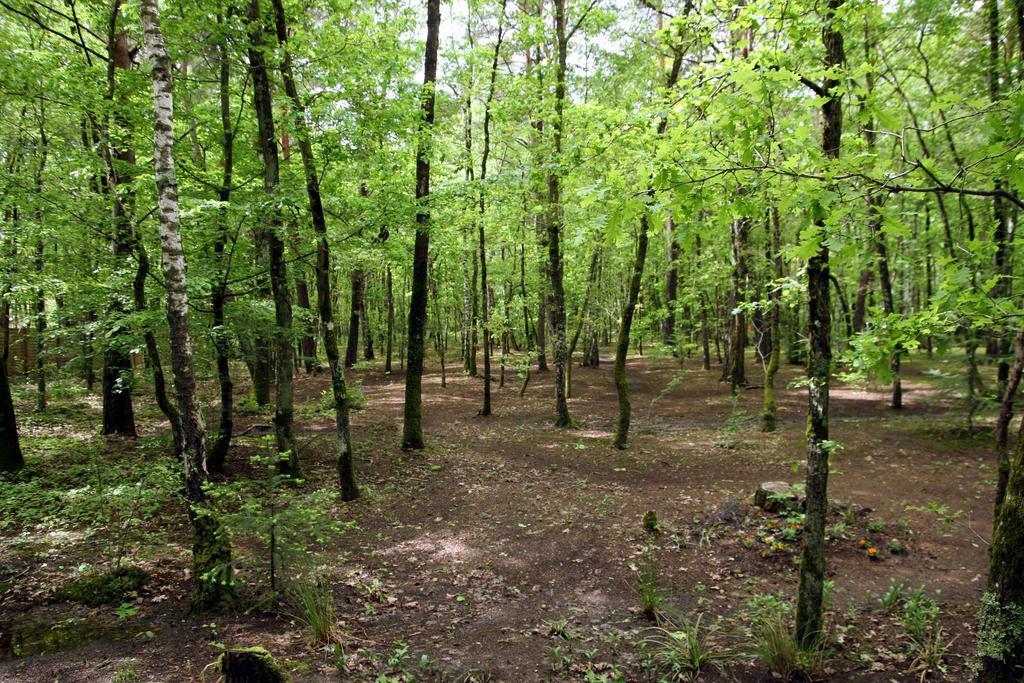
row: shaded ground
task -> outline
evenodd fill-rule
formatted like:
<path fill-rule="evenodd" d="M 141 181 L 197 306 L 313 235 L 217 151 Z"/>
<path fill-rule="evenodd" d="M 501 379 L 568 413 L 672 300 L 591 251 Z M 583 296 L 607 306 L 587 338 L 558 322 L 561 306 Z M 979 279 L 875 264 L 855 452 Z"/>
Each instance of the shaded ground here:
<path fill-rule="evenodd" d="M 576 369 L 570 409 L 580 428 L 562 431 L 551 426 L 551 373 L 534 375 L 523 400 L 511 372 L 508 387 L 495 389 L 493 417 L 476 418 L 481 383 L 450 368 L 446 389 L 435 371 L 424 379 L 425 452 L 412 454 L 399 450 L 403 374 L 384 377 L 376 367 L 349 374 L 362 385 L 367 407 L 352 418 L 364 497 L 336 512 L 356 525 L 324 553 L 346 643 L 344 652 L 312 647 L 299 625 L 252 604 L 266 578 L 250 560 L 239 610 L 200 617 L 187 615 L 188 536 L 182 511 L 172 504 L 154 531 L 161 540 L 129 553 L 154 574 L 138 599 L 117 615 L 114 606 L 91 608 L 55 600 L 52 593 L 85 562 L 93 562 L 106 533 L 5 524 L 0 542 L 0 660 L 0 681 L 107 681 L 129 665 L 146 681 L 198 680 L 223 645 L 264 645 L 290 666 L 298 680 L 375 680 L 381 674 L 428 680 L 648 680 L 639 646 L 651 624 L 640 613 L 636 584 L 644 548 L 651 543 L 667 605 L 681 612 L 723 618 L 723 643 L 743 645 L 746 603 L 755 595 L 796 593 L 795 541 L 786 539 L 787 521 L 748 506 L 750 494 L 762 480 L 803 481 L 805 391 L 787 386 L 802 370 L 788 366 L 779 377 L 779 431 L 770 435 L 759 432 L 760 390 L 749 388 L 734 402 L 715 371 L 705 372 L 689 359 L 682 370 L 669 358 L 630 359 L 634 412 L 632 448 L 618 452 L 608 446 L 616 407 L 610 364 Z M 945 675 L 936 671 L 931 680 L 964 681 L 976 610 L 985 581 L 994 471 L 989 438 L 960 436 L 958 415 L 921 359 L 907 364 L 903 412 L 888 410 L 884 391 L 837 385 L 832 394 L 832 438 L 844 446 L 833 455 L 831 496 L 850 508 L 830 518 L 829 572 L 832 579 L 831 650 L 821 678 L 829 680 L 914 680 L 901 625 L 877 601 L 893 580 L 941 592 L 942 624 L 952 642 Z M 94 438 L 99 409 L 92 398 L 62 416 L 23 417 L 32 468 L 59 468 L 68 437 L 98 444 L 101 456 L 134 463 L 166 456 L 164 428 L 152 405 L 141 408 L 144 436 L 140 444 Z M 300 453 L 310 489 L 333 481 L 330 414 L 316 408 L 328 378 L 303 375 L 298 382 Z M 749 655 L 707 680 L 770 680 L 766 667 Z M 246 457 L 260 448 L 256 437 L 236 438 L 228 478 L 255 472 Z M 655 510 L 664 531 L 652 541 L 641 531 L 641 516 Z M 240 416 L 237 431 L 269 421 L 265 415 Z M 871 560 L 863 546 L 877 547 L 879 559 Z"/>

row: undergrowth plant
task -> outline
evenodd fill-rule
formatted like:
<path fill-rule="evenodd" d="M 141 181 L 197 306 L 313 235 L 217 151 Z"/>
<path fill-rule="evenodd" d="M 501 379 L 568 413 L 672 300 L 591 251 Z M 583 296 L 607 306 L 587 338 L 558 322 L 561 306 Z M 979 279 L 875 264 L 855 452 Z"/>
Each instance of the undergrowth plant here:
<path fill-rule="evenodd" d="M 798 642 L 793 626 L 793 608 L 791 604 L 773 596 L 757 596 L 747 603 L 752 630 L 751 653 L 762 660 L 773 674 L 787 681 L 799 677 L 812 677 L 823 668 L 827 655 L 824 645 L 826 640 L 823 633 L 813 647 L 804 647 Z"/>
<path fill-rule="evenodd" d="M 667 619 L 664 627 L 655 628 L 642 642 L 647 658 L 647 666 L 655 671 L 662 681 L 697 681 L 704 672 L 711 669 L 720 670 L 737 655 L 719 643 L 720 628 L 717 622 L 709 626 L 702 625 L 702 615 L 698 615 L 695 620 L 684 617 L 677 619 Z"/>
<path fill-rule="evenodd" d="M 239 562 L 243 564 L 248 560 L 266 572 L 272 594 L 287 586 L 292 579 L 303 575 L 316 558 L 316 552 L 354 526 L 353 522 L 338 519 L 337 506 L 339 495 L 335 488 L 302 490 L 304 482 L 278 471 L 279 458 L 273 437 L 264 438 L 265 450 L 251 457 L 259 476 L 209 488 L 216 514 L 220 515 L 239 548 L 252 549 L 249 553 L 236 553 Z"/>

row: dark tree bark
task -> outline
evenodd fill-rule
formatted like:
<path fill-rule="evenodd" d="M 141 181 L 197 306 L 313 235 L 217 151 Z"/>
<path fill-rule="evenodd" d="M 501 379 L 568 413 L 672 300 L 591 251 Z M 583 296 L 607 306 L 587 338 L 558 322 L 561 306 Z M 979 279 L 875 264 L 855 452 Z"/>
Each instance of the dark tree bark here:
<path fill-rule="evenodd" d="M 1012 268 L 1008 212 L 1001 195 L 997 194 L 993 198 L 993 216 L 995 225 L 993 240 L 995 247 L 994 261 L 995 271 L 999 277 L 990 294 L 994 298 L 1002 298 L 1011 296 Z M 988 77 L 990 101 L 995 104 L 1001 96 L 1001 80 L 1002 67 L 1000 39 L 1001 29 L 998 0 L 984 0 L 989 32 Z M 1004 395 L 1009 371 L 1009 364 L 1006 359 L 1009 349 L 1007 339 L 1004 334 L 991 338 L 988 348 L 989 355 L 998 355 L 997 374 L 997 392 L 1000 396 Z M 1004 189 L 1004 181 L 998 177 L 993 184 L 997 193 Z"/>
<path fill-rule="evenodd" d="M 613 371 L 618 399 L 618 415 L 615 433 L 613 437 L 613 446 L 621 450 L 627 446 L 631 415 L 628 380 L 625 367 L 633 319 L 641 289 L 649 241 L 649 218 L 646 206 L 640 216 L 640 227 L 630 283 L 628 288 L 617 340 L 615 360 Z M 666 78 L 665 90 L 671 91 L 677 82 L 681 69 L 683 53 L 680 45 L 673 48 L 673 61 Z M 660 116 L 655 130 L 659 137 L 663 136 L 667 128 L 668 120 L 666 116 Z M 646 194 L 649 201 L 654 201 L 655 191 L 652 177 L 648 182 Z"/>
<path fill-rule="evenodd" d="M 181 240 L 177 182 L 173 157 L 173 121 L 172 66 L 159 25 L 157 0 L 141 0 L 141 15 L 146 46 L 152 68 L 152 92 L 155 112 L 154 163 L 158 198 L 163 273 L 168 293 L 167 307 L 172 369 L 184 443 L 183 472 L 186 498 L 194 533 L 192 571 L 195 581 L 192 599 L 194 608 L 202 609 L 216 605 L 231 592 L 231 550 L 228 539 L 216 517 L 202 507 L 206 499 L 205 484 L 208 480 L 204 423 L 196 395 L 196 385 L 192 356 L 184 254 Z"/>
<path fill-rule="evenodd" d="M 428 203 L 430 192 L 430 142 L 435 116 L 435 94 L 434 87 L 436 80 L 440 17 L 440 0 L 427 0 L 427 36 L 424 61 L 424 82 L 420 139 L 417 150 L 416 171 L 417 226 L 414 245 L 412 290 L 408 319 L 407 344 L 407 363 L 402 448 L 421 450 L 424 446 L 422 427 L 422 382 L 427 300 L 430 214 Z"/>
<path fill-rule="evenodd" d="M 143 331 L 146 352 L 153 378 L 155 399 L 159 408 L 170 424 L 175 453 L 181 455 L 184 445 L 179 413 L 169 398 L 158 344 L 152 325 L 145 323 Z M 144 314 L 147 309 L 145 293 L 145 284 L 150 272 L 150 264 L 147 251 L 142 241 L 141 235 L 135 234 L 134 247 L 137 263 L 136 275 L 133 282 L 133 297 L 136 311 Z"/>
<path fill-rule="evenodd" d="M 534 340 L 536 345 L 538 372 L 548 372 L 548 367 L 546 351 L 547 345 L 549 268 L 546 257 L 549 251 L 547 233 L 544 226 L 544 220 L 542 214 L 535 214 L 534 225 L 537 242 L 540 253 L 538 260 L 537 316 L 534 328 Z M 539 168 L 543 163 L 540 141 L 544 131 L 544 118 L 535 112 L 532 113 L 530 146 L 534 157 L 533 161 Z M 544 73 L 539 67 L 541 59 L 541 46 L 535 46 L 534 51 L 526 50 L 526 73 L 536 73 L 539 94 L 544 91 Z M 546 202 L 544 193 L 538 183 L 532 192 L 534 202 L 539 206 Z M 543 19 L 543 2 L 536 5 L 538 22 Z"/>
<path fill-rule="evenodd" d="M 370 323 L 370 318 L 368 313 L 369 307 L 366 283 L 364 279 L 364 290 L 361 309 L 360 313 L 361 315 L 363 331 L 363 354 L 364 360 L 374 360 L 375 356 L 373 342 L 373 335 Z"/>
<path fill-rule="evenodd" d="M 618 414 L 613 442 L 615 448 L 622 449 L 626 448 L 631 417 L 631 408 L 628 383 L 625 366 L 633 317 L 640 291 L 649 238 L 649 223 L 646 208 L 641 215 L 640 227 L 631 278 L 624 307 L 617 341 L 614 368 L 614 377 L 618 400 Z M 648 195 L 653 196 L 652 189 Z"/>
<path fill-rule="evenodd" d="M 360 314 L 363 304 L 363 272 L 357 269 L 352 272 L 351 279 L 350 314 L 345 359 L 345 367 L 350 368 L 354 366 L 358 359 L 360 320 Z"/>
<path fill-rule="evenodd" d="M 7 360 L 5 357 L 0 364 L 0 471 L 9 472 L 17 471 L 24 467 L 24 458 L 21 450 L 14 407 L 7 375 Z"/>
<path fill-rule="evenodd" d="M 568 359 L 566 382 L 566 391 L 567 397 L 572 397 L 572 381 L 573 355 L 585 324 L 590 318 L 590 303 L 599 268 L 601 257 L 601 248 L 597 246 L 592 253 L 588 270 L 588 276 L 583 298 L 578 309 L 576 327 L 571 339 L 567 353 Z M 585 359 L 583 364 L 587 365 Z"/>
<path fill-rule="evenodd" d="M 41 99 L 40 104 L 39 138 L 37 146 L 38 161 L 35 174 L 35 189 L 40 198 L 36 211 L 36 223 L 40 234 L 36 239 L 35 268 L 36 274 L 42 283 L 45 260 L 45 250 L 42 235 L 44 220 L 42 199 L 43 185 L 43 174 L 46 162 L 48 142 L 45 127 L 45 111 Z M 45 337 L 47 325 L 45 290 L 41 284 L 36 290 L 35 315 L 36 339 L 36 370 L 37 392 L 36 410 L 42 412 L 47 408 L 47 382 L 45 362 Z"/>
<path fill-rule="evenodd" d="M 734 311 L 730 316 L 728 376 L 732 393 L 736 394 L 741 386 L 746 386 L 745 361 L 745 351 L 747 343 L 746 316 L 740 308 L 746 301 L 746 295 L 749 261 L 748 255 L 751 220 L 745 217 L 734 220 L 732 224 L 732 303 Z"/>
<path fill-rule="evenodd" d="M 1003 502 L 1010 474 L 1010 462 L 1008 448 L 1008 437 L 1009 425 L 1013 417 L 1015 402 L 1024 369 L 1024 332 L 1018 332 L 1015 339 L 1015 360 L 1008 377 L 995 429 L 995 438 L 998 467 L 998 475 L 995 500 L 995 510 L 997 515 Z"/>
<path fill-rule="evenodd" d="M 299 344 L 301 359 L 305 373 L 310 374 L 314 371 L 316 364 L 316 342 L 313 332 L 315 325 L 311 322 L 303 325 L 303 334 Z M 298 307 L 306 311 L 308 317 L 312 319 L 312 309 L 308 286 L 304 269 L 296 267 L 295 280 L 296 302 Z"/>
<path fill-rule="evenodd" d="M 817 644 L 823 635 L 822 608 L 826 561 L 825 556 L 825 520 L 828 506 L 827 489 L 829 466 L 829 390 L 832 356 L 829 275 L 829 253 L 824 233 L 826 229 L 824 217 L 820 216 L 815 220 L 822 237 L 818 253 L 809 259 L 807 269 L 809 306 L 808 332 L 809 350 L 807 374 L 808 378 L 808 450 L 806 484 L 806 509 L 803 533 L 796 617 L 796 634 L 798 642 L 807 648 Z M 842 84 L 834 74 L 844 63 L 843 37 L 836 24 L 836 14 L 844 0 L 827 0 L 822 37 L 825 53 L 823 66 L 828 74 L 819 90 L 826 101 L 822 104 L 822 149 L 827 160 L 839 158 L 842 128 L 842 111 L 841 94 L 835 90 Z"/>
<path fill-rule="evenodd" d="M 869 194 L 867 198 L 869 217 L 869 229 L 878 263 L 879 279 L 883 297 L 883 311 L 887 317 L 895 313 L 895 308 L 887 243 L 883 228 L 883 217 L 881 211 L 882 200 L 875 194 Z M 898 348 L 889 363 L 893 374 L 891 402 L 891 407 L 898 410 L 902 408 L 902 386 L 900 373 L 901 353 Z M 864 135 L 869 151 L 875 152 L 877 135 L 873 121 L 870 116 L 864 128 Z M 869 34 L 864 42 L 868 62 L 873 60 L 871 39 Z M 869 97 L 873 91 L 874 81 L 873 74 L 869 72 L 867 76 L 867 91 Z"/>
<path fill-rule="evenodd" d="M 279 467 L 282 473 L 298 475 L 299 467 L 293 431 L 293 381 L 295 352 L 292 340 L 293 318 L 284 243 L 281 234 L 283 228 L 280 211 L 276 206 L 268 206 L 264 217 L 265 227 L 261 230 L 269 255 L 270 278 L 275 310 L 275 377 L 277 392 L 276 410 L 274 420 L 277 451 L 281 456 Z M 248 5 L 249 59 L 254 105 L 258 123 L 259 145 L 263 163 L 263 187 L 269 204 L 273 204 L 278 191 L 279 177 L 279 157 L 273 117 L 273 101 L 265 58 L 266 48 L 259 0 L 250 0 Z"/>
<path fill-rule="evenodd" d="M 395 312 L 393 290 L 393 275 L 389 264 L 386 268 L 386 293 L 387 323 L 385 347 L 386 352 L 385 359 L 384 373 L 389 375 L 392 371 L 392 363 L 393 347 Z"/>
<path fill-rule="evenodd" d="M 1008 463 L 1004 500 L 997 510 L 991 546 L 989 550 L 990 566 L 987 588 L 979 617 L 978 648 L 977 656 L 980 661 L 979 683 L 1019 683 L 1024 665 L 1024 553 L 1020 552 L 1024 545 L 1024 424 L 1021 425 L 1012 459 Z"/>
<path fill-rule="evenodd" d="M 480 177 L 478 235 L 481 283 L 482 319 L 484 377 L 482 406 L 479 412 L 481 416 L 491 416 L 491 343 L 490 312 L 485 225 L 485 183 L 487 175 L 491 143 L 490 137 L 491 107 L 495 91 L 498 64 L 504 32 L 504 23 L 505 1 L 503 0 L 491 65 L 488 90 L 484 105 L 483 142 Z"/>
<path fill-rule="evenodd" d="M 871 282 L 873 278 L 874 271 L 869 264 L 862 268 L 858 280 L 858 284 L 855 297 L 852 315 L 852 325 L 854 333 L 859 333 L 863 331 L 865 327 L 866 314 L 867 308 L 867 300 Z"/>
<path fill-rule="evenodd" d="M 662 344 L 672 347 L 673 354 L 678 353 L 675 337 L 676 319 L 676 303 L 678 296 L 678 261 L 681 255 L 681 249 L 675 236 L 675 226 L 671 217 L 666 220 L 666 232 L 668 244 L 668 264 L 665 282 L 665 317 L 662 324 Z"/>
<path fill-rule="evenodd" d="M 561 202 L 561 178 L 557 160 L 562 153 L 562 144 L 566 90 L 568 39 L 566 31 L 565 0 L 554 0 L 554 19 L 556 60 L 555 71 L 554 114 L 552 118 L 552 152 L 554 159 L 548 164 L 546 205 L 542 216 L 547 245 L 547 266 L 551 289 L 551 295 L 548 304 L 549 325 L 552 336 L 552 347 L 555 370 L 554 384 L 555 398 L 555 425 L 559 427 L 570 427 L 573 423 L 569 413 L 565 385 L 567 360 L 566 313 L 561 240 L 563 229 L 563 218 Z"/>
<path fill-rule="evenodd" d="M 213 314 L 213 337 L 220 394 L 220 413 L 217 437 L 211 447 L 208 457 L 208 470 L 219 474 L 223 471 L 233 432 L 233 385 L 229 364 L 230 342 L 225 317 L 225 305 L 227 294 L 228 265 L 225 250 L 229 237 L 227 217 L 226 213 L 233 182 L 233 149 L 235 132 L 232 123 L 230 100 L 230 59 L 226 37 L 218 43 L 219 81 L 219 98 L 221 122 L 223 166 L 221 186 L 218 190 L 218 199 L 221 203 L 218 231 L 214 246 L 217 263 L 217 276 L 211 290 L 211 303 Z M 223 17 L 218 14 L 218 23 L 223 24 Z"/>
<path fill-rule="evenodd" d="M 332 295 L 330 279 L 331 267 L 325 215 L 319 185 L 319 180 L 309 132 L 305 124 L 305 108 L 299 96 L 292 69 L 291 57 L 287 47 L 288 32 L 283 0 L 273 0 L 277 38 L 283 52 L 282 73 L 286 93 L 291 101 L 294 124 L 297 129 L 312 223 L 318 238 L 318 245 L 315 275 L 321 333 L 331 375 L 337 443 L 337 465 L 341 498 L 346 501 L 354 500 L 360 495 L 355 476 L 349 417 L 349 404 L 344 374 L 339 357 L 338 342 L 333 321 Z"/>
<path fill-rule="evenodd" d="M 767 323 L 770 340 L 770 351 L 765 368 L 762 417 L 762 432 L 774 432 L 777 424 L 777 408 L 775 388 L 775 379 L 780 366 L 782 341 L 780 331 L 781 307 L 780 282 L 784 273 L 784 267 L 782 254 L 780 221 L 777 207 L 773 206 L 769 209 L 770 243 L 769 252 L 772 265 L 774 281 L 769 290 L 769 302 Z"/>
<path fill-rule="evenodd" d="M 127 350 L 127 333 L 118 321 L 109 335 L 104 349 L 102 431 L 104 435 L 116 434 L 135 437 L 136 431 L 132 399 L 132 366 Z M 128 260 L 132 250 L 131 227 L 127 209 L 117 186 L 127 182 L 121 171 L 133 167 L 135 162 L 134 153 L 129 149 L 109 145 L 109 126 L 106 132 L 103 155 L 106 172 L 106 188 L 112 200 L 113 233 L 112 248 L 116 260 Z M 126 70 L 132 68 L 126 34 L 117 29 L 121 3 L 117 0 L 111 9 L 108 31 L 108 60 L 106 98 L 113 108 L 115 121 L 123 122 L 123 117 L 115 101 L 115 82 L 117 69 Z M 117 314 L 126 314 L 126 307 L 118 296 L 111 309 Z M 126 196 L 131 201 L 130 191 Z"/>

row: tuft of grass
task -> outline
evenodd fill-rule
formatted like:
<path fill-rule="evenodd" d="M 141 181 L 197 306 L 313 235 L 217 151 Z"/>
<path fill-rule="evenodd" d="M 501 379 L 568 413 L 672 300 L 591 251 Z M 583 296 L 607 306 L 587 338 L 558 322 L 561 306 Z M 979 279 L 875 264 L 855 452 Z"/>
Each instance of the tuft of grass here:
<path fill-rule="evenodd" d="M 674 681 L 698 681 L 701 674 L 711 669 L 722 670 L 727 662 L 735 658 L 735 654 L 719 645 L 716 639 L 718 628 L 717 623 L 707 627 L 702 626 L 702 615 L 693 620 L 684 618 L 675 623 L 668 623 L 666 627 L 653 629 L 652 634 L 643 641 L 643 647 L 648 650 L 652 668 L 656 669 L 661 680 Z"/>
<path fill-rule="evenodd" d="M 772 674 L 786 680 L 813 678 L 814 674 L 822 669 L 826 656 L 826 650 L 820 645 L 825 639 L 819 638 L 819 645 L 811 648 L 806 648 L 801 646 L 792 627 L 792 606 L 775 598 L 753 602 L 754 612 L 752 616 L 753 633 L 752 646 L 753 654 L 764 661 Z"/>
<path fill-rule="evenodd" d="M 334 607 L 332 587 L 325 581 L 321 579 L 314 582 L 299 582 L 292 588 L 290 597 L 295 611 L 293 617 L 307 630 L 314 645 L 333 644 L 342 645 L 342 633 L 338 626 Z"/>
<path fill-rule="evenodd" d="M 664 593 L 661 585 L 659 565 L 657 559 L 649 547 L 644 550 L 640 560 L 637 590 L 640 598 L 641 610 L 645 617 L 658 623 L 664 603 Z"/>

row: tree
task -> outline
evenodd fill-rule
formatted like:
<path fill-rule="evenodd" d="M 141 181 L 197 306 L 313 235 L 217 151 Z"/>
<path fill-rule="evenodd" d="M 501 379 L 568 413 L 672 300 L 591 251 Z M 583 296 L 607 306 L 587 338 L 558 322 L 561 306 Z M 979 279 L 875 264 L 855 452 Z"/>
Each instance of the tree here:
<path fill-rule="evenodd" d="M 806 513 L 803 534 L 796 617 L 796 634 L 798 642 L 807 647 L 816 646 L 823 634 L 822 607 L 825 572 L 825 519 L 828 507 L 827 488 L 829 468 L 829 391 L 832 366 L 829 261 L 829 247 L 826 241 L 824 207 L 814 207 L 818 245 L 807 265 L 808 318 L 808 447 L 806 485 Z M 842 132 L 842 96 L 837 70 L 841 68 L 845 59 L 843 36 L 838 27 L 836 14 L 845 0 L 828 0 L 823 18 L 822 41 L 825 51 L 823 65 L 827 74 L 821 86 L 816 86 L 818 95 L 824 99 L 822 106 L 822 148 L 826 161 L 833 161 L 839 158 Z"/>
<path fill-rule="evenodd" d="M 431 138 L 435 115 L 435 94 L 440 17 L 440 0 L 427 0 L 427 35 L 424 60 L 424 87 L 422 95 L 422 114 L 416 156 L 416 225 L 413 261 L 412 295 L 409 306 L 408 321 L 407 363 L 402 447 L 406 449 L 422 449 L 424 445 L 422 426 L 422 381 L 427 302 L 430 214 L 429 210 Z"/>
<path fill-rule="evenodd" d="M 154 163 L 158 202 L 163 276 L 167 287 L 167 318 L 169 327 L 172 369 L 184 448 L 182 459 L 186 499 L 193 528 L 193 606 L 200 609 L 217 605 L 231 589 L 231 548 L 218 520 L 202 506 L 206 500 L 205 486 L 208 479 L 206 460 L 205 426 L 196 396 L 196 384 L 193 362 L 184 253 L 181 236 L 177 181 L 173 153 L 174 144 L 172 67 L 161 29 L 156 0 L 141 0 L 140 12 L 146 49 L 152 72 L 152 95 L 155 115 L 154 132 Z"/>
<path fill-rule="evenodd" d="M 252 81 L 254 107 L 258 121 L 260 149 L 263 163 L 263 187 L 268 199 L 264 212 L 266 227 L 260 230 L 260 239 L 266 245 L 275 313 L 275 371 L 277 395 L 274 423 L 278 451 L 281 457 L 280 468 L 282 472 L 296 475 L 300 472 L 293 431 L 293 380 L 295 351 L 292 338 L 292 313 L 290 287 L 282 235 L 284 229 L 279 208 L 273 204 L 279 186 L 279 159 L 273 114 L 273 102 L 265 56 L 262 19 L 259 0 L 250 0 L 247 12 L 249 39 L 249 65 Z"/>
<path fill-rule="evenodd" d="M 318 242 L 315 278 L 321 334 L 330 371 L 337 443 L 337 466 L 342 499 L 346 501 L 355 500 L 359 494 L 355 478 L 349 418 L 349 402 L 343 368 L 340 362 L 337 336 L 334 330 L 331 285 L 330 281 L 331 265 L 330 248 L 327 239 L 326 219 L 319 187 L 319 180 L 309 132 L 305 124 L 305 109 L 299 95 L 292 70 L 292 59 L 287 47 L 288 33 L 287 20 L 282 0 L 273 0 L 277 38 L 283 50 L 282 73 L 286 93 L 292 103 L 293 123 L 297 130 L 311 218 Z"/>

